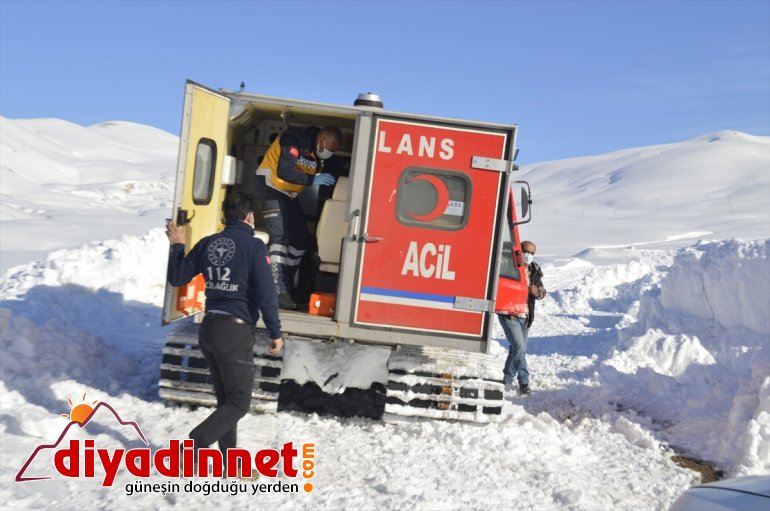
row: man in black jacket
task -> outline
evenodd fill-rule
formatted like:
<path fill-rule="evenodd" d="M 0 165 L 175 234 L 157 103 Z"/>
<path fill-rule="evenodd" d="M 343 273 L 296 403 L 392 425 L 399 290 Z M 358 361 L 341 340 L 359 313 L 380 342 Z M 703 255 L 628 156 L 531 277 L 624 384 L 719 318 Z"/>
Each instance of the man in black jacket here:
<path fill-rule="evenodd" d="M 168 268 L 168 282 L 174 286 L 184 285 L 201 272 L 205 278 L 206 312 L 199 331 L 199 346 L 207 362 L 217 399 L 217 407 L 205 420 L 190 432 L 189 437 L 194 440 L 196 449 L 206 447 L 217 441 L 225 462 L 227 449 L 236 447 L 237 423 L 249 411 L 254 378 L 253 349 L 255 341 L 252 330 L 261 314 L 272 341 L 272 353 L 278 353 L 283 345 L 275 288 L 273 284 L 268 253 L 263 242 L 254 237 L 254 217 L 253 196 L 242 193 L 230 193 L 224 203 L 225 229 L 221 232 L 201 239 L 185 257 L 185 230 L 171 222 L 167 223 L 167 235 L 171 244 Z"/>
<path fill-rule="evenodd" d="M 533 323 L 535 310 L 535 301 L 543 299 L 547 294 L 542 282 L 542 271 L 538 264 L 534 262 L 536 247 L 532 241 L 523 241 L 521 245 L 524 262 L 527 267 L 527 279 L 529 292 L 528 299 L 528 312 L 517 315 L 498 314 L 500 323 L 510 344 L 508 355 L 504 367 L 504 377 L 503 381 L 507 390 L 512 390 L 514 376 L 518 381 L 520 395 L 526 395 L 530 393 L 529 374 L 526 358 L 526 353 L 529 329 Z"/>
<path fill-rule="evenodd" d="M 293 291 L 292 281 L 297 268 L 310 245 L 304 214 L 296 197 L 308 186 L 334 185 L 335 177 L 328 173 L 323 173 L 323 162 L 342 147 L 343 136 L 339 128 L 332 126 L 321 129 L 312 126 L 304 128 L 290 127 L 279 135 L 269 147 L 256 172 L 255 188 L 258 205 L 262 213 L 269 236 L 269 250 L 273 277 L 278 294 L 279 308 L 294 310 L 298 307 L 291 295 Z"/>

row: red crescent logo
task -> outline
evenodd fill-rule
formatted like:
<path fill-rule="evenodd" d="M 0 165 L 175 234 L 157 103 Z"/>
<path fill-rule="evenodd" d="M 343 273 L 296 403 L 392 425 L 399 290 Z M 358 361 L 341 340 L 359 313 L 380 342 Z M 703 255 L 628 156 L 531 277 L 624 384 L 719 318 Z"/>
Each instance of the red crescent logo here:
<path fill-rule="evenodd" d="M 411 212 L 408 212 L 415 220 L 423 222 L 429 222 L 434 220 L 443 215 L 447 208 L 449 200 L 449 192 L 444 182 L 435 175 L 427 174 L 422 174 L 412 178 L 410 183 L 419 180 L 425 181 L 426 182 L 433 186 L 437 193 L 437 199 L 435 208 L 431 211 L 422 215 L 417 215 Z"/>

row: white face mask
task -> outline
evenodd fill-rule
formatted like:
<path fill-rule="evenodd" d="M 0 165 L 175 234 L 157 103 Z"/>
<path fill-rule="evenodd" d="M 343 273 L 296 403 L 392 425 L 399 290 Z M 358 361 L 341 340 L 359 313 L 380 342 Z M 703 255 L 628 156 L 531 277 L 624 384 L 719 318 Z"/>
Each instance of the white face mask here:
<path fill-rule="evenodd" d="M 331 157 L 334 153 L 325 148 L 322 151 L 320 148 L 320 144 L 318 144 L 315 153 L 318 158 L 322 160 L 325 160 Z"/>
<path fill-rule="evenodd" d="M 534 260 L 534 254 L 528 253 L 523 253 L 523 259 L 526 265 L 530 265 Z"/>

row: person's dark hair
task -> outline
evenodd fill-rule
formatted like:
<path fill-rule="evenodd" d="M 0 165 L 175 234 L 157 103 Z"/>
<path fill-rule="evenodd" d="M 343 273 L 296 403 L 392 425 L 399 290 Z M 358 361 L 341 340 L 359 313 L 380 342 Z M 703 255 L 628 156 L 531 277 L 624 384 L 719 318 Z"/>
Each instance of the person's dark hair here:
<path fill-rule="evenodd" d="M 340 144 L 344 143 L 343 142 L 343 135 L 340 129 L 336 126 L 326 126 L 320 130 L 320 134 L 324 135 L 328 139 L 331 141 L 335 141 Z"/>
<path fill-rule="evenodd" d="M 223 205 L 225 222 L 243 222 L 248 213 L 254 211 L 254 198 L 252 194 L 241 192 L 234 192 L 227 195 Z"/>

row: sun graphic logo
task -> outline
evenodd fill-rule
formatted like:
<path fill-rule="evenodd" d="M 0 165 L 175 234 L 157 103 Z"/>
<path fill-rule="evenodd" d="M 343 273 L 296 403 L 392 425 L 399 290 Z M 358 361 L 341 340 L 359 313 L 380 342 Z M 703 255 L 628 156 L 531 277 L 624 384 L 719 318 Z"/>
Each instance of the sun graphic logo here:
<path fill-rule="evenodd" d="M 72 408 L 71 412 L 68 414 L 61 414 L 61 416 L 77 423 L 84 426 L 94 410 L 93 405 L 98 404 L 97 400 L 92 401 L 90 404 L 85 402 L 85 400 L 87 393 L 84 392 L 79 404 L 75 405 L 69 397 L 66 399 Z"/>
<path fill-rule="evenodd" d="M 125 449 L 113 449 L 114 453 L 109 450 L 96 447 L 94 440 L 89 439 L 82 441 L 78 439 L 69 439 L 68 443 L 65 439 L 73 426 L 83 430 L 94 418 L 99 410 L 105 409 L 107 413 L 102 413 L 100 417 L 109 421 L 111 417 L 121 427 L 128 426 L 135 431 L 139 440 L 146 446 L 150 445 L 136 422 L 123 420 L 115 409 L 106 402 L 95 400 L 87 402 L 87 392 L 83 392 L 80 402 L 74 402 L 68 396 L 67 401 L 72 408 L 69 414 L 60 414 L 62 418 L 70 419 L 68 423 L 55 441 L 50 444 L 38 445 L 16 475 L 16 482 L 53 479 L 51 475 L 27 475 L 28 471 L 40 470 L 40 463 L 31 469 L 30 466 L 41 451 L 45 451 L 49 454 L 53 454 L 55 472 L 66 477 L 94 477 L 95 467 L 102 459 L 118 460 L 122 457 Z M 107 470 L 107 479 L 110 483 L 102 485 L 110 485 L 117 472 L 117 466 L 101 467 Z M 80 459 L 82 453 L 85 457 L 82 473 L 80 469 Z M 121 457 L 115 459 L 116 454 Z"/>

